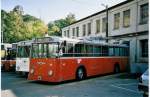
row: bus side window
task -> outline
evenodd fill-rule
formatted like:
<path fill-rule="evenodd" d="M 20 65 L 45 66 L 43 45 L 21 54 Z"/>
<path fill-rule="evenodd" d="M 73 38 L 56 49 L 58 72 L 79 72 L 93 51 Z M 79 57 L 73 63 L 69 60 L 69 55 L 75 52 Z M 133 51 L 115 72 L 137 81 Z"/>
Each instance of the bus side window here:
<path fill-rule="evenodd" d="M 101 46 L 93 46 L 93 55 L 96 56 L 101 56 Z"/>
<path fill-rule="evenodd" d="M 122 47 L 120 47 L 119 50 L 119 56 L 123 56 Z"/>
<path fill-rule="evenodd" d="M 85 51 L 84 46 L 84 44 L 76 44 L 75 47 L 75 56 L 85 56 L 83 55 Z"/>
<path fill-rule="evenodd" d="M 114 54 L 115 52 L 115 56 L 119 56 L 119 48 L 117 47 L 113 48 L 115 49 L 114 52 L 115 50 Z"/>
<path fill-rule="evenodd" d="M 113 47 L 109 47 L 109 56 L 114 56 L 114 48 Z"/>
<path fill-rule="evenodd" d="M 127 51 L 126 53 L 125 49 L 127 48 L 121 47 L 120 50 L 120 56 L 126 56 Z"/>
<path fill-rule="evenodd" d="M 129 49 L 128 48 L 124 48 L 125 56 L 129 56 Z"/>
<path fill-rule="evenodd" d="M 86 55 L 87 56 L 93 56 L 93 45 L 85 45 Z"/>
<path fill-rule="evenodd" d="M 108 56 L 108 46 L 102 46 L 102 56 Z"/>
<path fill-rule="evenodd" d="M 73 56 L 73 44 L 71 43 L 69 43 L 67 44 L 65 50 L 66 48 L 65 52 L 66 51 L 65 53 L 67 53 L 63 56 Z"/>

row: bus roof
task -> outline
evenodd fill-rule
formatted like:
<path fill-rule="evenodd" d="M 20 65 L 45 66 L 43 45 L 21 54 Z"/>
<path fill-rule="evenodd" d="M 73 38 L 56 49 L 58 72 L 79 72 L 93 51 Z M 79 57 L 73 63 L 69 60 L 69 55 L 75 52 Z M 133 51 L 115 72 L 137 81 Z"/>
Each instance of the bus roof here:
<path fill-rule="evenodd" d="M 80 38 L 82 37 L 78 38 L 73 38 L 75 39 L 65 37 L 51 36 L 47 36 L 49 37 L 37 38 L 34 40 L 34 43 L 44 43 L 48 42 L 46 43 L 51 42 L 57 42 L 61 43 L 65 41 L 68 43 L 78 44 L 82 44 L 97 45 L 102 45 L 106 46 L 104 45 L 109 46 L 114 46 L 125 47 L 129 47 L 125 44 L 118 44 L 106 43 L 105 40 L 99 39 L 101 40 L 95 39 L 96 40 L 88 38 L 86 37 L 87 38 L 84 37 Z"/>
<path fill-rule="evenodd" d="M 31 40 L 21 41 L 16 44 L 19 46 L 30 46 L 32 43 L 34 39 Z"/>

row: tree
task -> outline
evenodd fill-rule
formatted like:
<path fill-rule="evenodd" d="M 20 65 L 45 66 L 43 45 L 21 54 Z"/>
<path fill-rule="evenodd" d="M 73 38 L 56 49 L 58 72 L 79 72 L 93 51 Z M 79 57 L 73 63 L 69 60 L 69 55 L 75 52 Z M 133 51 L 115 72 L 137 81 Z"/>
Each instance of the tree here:
<path fill-rule="evenodd" d="M 45 32 L 49 31 L 48 30 L 47 26 L 44 23 L 44 22 L 37 18 L 33 16 L 29 15 L 23 15 L 23 8 L 20 6 L 16 6 L 13 10 L 7 13 L 6 11 L 2 10 L 1 11 L 1 15 L 2 13 L 1 17 L 2 23 L 1 22 L 2 31 L 1 33 L 3 34 L 4 42 L 11 43 L 20 41 L 25 40 L 31 39 L 33 38 L 40 37 L 44 36 Z"/>
<path fill-rule="evenodd" d="M 48 27 L 43 23 L 45 22 L 43 22 L 39 19 L 30 15 L 24 15 L 23 18 L 24 21 L 26 26 L 27 31 L 27 35 L 29 39 L 40 37 L 43 37 L 46 31 L 47 32 L 48 31 Z"/>
<path fill-rule="evenodd" d="M 53 21 L 48 23 L 48 34 L 51 35 L 55 35 L 60 36 L 61 34 L 61 29 L 64 28 L 64 27 L 69 25 L 76 21 L 75 16 L 74 14 L 70 13 L 69 13 L 65 19 L 61 19 Z"/>
<path fill-rule="evenodd" d="M 70 13 L 69 13 L 65 19 L 67 23 L 67 25 L 71 24 L 76 21 L 75 16 L 74 14 Z"/>
<path fill-rule="evenodd" d="M 14 7 L 13 12 L 17 12 L 18 14 L 23 15 L 23 7 L 19 5 L 18 5 Z"/>
<path fill-rule="evenodd" d="M 36 21 L 40 21 L 43 22 L 41 20 L 35 17 L 28 14 L 24 14 L 26 15 L 23 15 L 23 21 L 25 22 Z"/>
<path fill-rule="evenodd" d="M 8 33 L 7 32 L 7 25 L 9 21 L 9 16 L 7 12 L 3 10 L 1 10 L 1 36 L 2 42 L 8 42 L 8 39 L 7 41 L 5 37 L 10 34 Z"/>

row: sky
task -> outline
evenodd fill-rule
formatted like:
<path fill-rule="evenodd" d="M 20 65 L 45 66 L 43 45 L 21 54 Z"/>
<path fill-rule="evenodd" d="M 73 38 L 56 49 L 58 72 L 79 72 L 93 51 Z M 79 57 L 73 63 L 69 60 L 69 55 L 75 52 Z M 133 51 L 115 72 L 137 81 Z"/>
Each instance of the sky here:
<path fill-rule="evenodd" d="M 21 5 L 23 8 L 24 14 L 29 14 L 38 18 L 42 19 L 46 24 L 51 21 L 53 21 L 59 19 L 65 18 L 69 13 L 71 13 L 75 14 L 76 19 L 78 20 L 88 16 L 104 9 L 106 8 L 101 4 L 109 5 L 107 6 L 110 7 L 126 0 L 1 0 L 1 9 L 2 9 L 8 12 L 12 10 L 16 5 Z"/>

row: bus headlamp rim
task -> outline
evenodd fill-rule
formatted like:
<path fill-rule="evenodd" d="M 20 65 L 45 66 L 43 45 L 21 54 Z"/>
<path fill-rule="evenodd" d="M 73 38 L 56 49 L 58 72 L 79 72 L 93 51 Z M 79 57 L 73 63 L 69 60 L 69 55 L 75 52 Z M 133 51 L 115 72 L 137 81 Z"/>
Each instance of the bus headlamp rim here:
<path fill-rule="evenodd" d="M 32 74 L 34 73 L 34 69 L 32 68 L 30 71 L 31 75 Z"/>
<path fill-rule="evenodd" d="M 53 75 L 53 71 L 51 70 L 48 71 L 48 76 L 52 76 Z"/>

